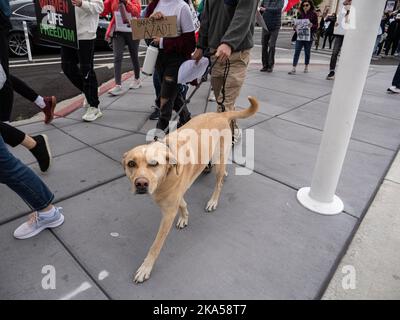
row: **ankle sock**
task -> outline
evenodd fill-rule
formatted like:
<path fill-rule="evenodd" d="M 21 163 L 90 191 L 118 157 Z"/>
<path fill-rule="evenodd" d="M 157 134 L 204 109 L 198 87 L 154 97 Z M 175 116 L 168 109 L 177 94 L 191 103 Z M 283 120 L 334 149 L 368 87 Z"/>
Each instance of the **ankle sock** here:
<path fill-rule="evenodd" d="M 52 209 L 51 209 L 47 211 L 38 211 L 38 214 L 42 216 L 46 216 L 49 217 L 54 215 L 55 214 L 55 210 L 56 210 L 54 206 L 53 205 Z"/>
<path fill-rule="evenodd" d="M 43 109 L 43 107 L 44 109 L 46 105 L 42 96 L 39 95 L 34 102 L 38 107 Z"/>

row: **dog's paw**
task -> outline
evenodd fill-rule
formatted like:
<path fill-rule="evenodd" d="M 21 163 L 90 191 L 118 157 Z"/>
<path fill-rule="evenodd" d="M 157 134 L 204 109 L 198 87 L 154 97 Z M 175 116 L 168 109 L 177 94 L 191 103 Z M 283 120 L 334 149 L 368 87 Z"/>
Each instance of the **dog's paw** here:
<path fill-rule="evenodd" d="M 143 263 L 140 267 L 136 272 L 134 279 L 134 282 L 138 284 L 144 282 L 144 281 L 149 279 L 152 270 L 152 266 L 148 266 L 147 264 Z"/>
<path fill-rule="evenodd" d="M 215 211 L 218 205 L 218 201 L 216 200 L 210 199 L 207 204 L 205 210 L 206 212 L 210 212 Z"/>
<path fill-rule="evenodd" d="M 183 219 L 183 217 L 179 217 L 178 221 L 176 225 L 176 228 L 181 229 L 185 228 L 188 224 L 188 216 L 184 217 Z"/>

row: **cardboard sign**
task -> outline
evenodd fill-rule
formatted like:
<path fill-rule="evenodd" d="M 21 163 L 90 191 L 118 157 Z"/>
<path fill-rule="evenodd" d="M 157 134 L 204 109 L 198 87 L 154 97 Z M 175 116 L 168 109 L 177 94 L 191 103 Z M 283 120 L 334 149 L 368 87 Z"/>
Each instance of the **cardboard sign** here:
<path fill-rule="evenodd" d="M 75 48 L 79 47 L 78 43 L 75 16 L 75 7 L 72 5 L 71 0 L 34 0 L 35 10 L 39 32 L 39 35 L 41 39 L 55 43 L 64 46 Z"/>
<path fill-rule="evenodd" d="M 132 34 L 134 40 L 147 39 L 151 39 L 154 37 L 177 37 L 177 16 L 167 16 L 162 19 L 158 20 L 151 18 L 135 19 L 131 20 Z"/>

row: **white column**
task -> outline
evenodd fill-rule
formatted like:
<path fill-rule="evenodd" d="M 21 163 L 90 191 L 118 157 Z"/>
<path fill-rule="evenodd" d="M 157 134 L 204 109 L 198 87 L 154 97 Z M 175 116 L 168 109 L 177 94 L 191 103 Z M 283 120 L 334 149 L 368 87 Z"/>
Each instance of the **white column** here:
<path fill-rule="evenodd" d="M 30 43 L 29 36 L 28 32 L 27 25 L 26 21 L 23 21 L 23 26 L 25 38 L 27 49 L 28 57 L 28 61 L 31 62 L 32 62 L 32 56 Z"/>
<path fill-rule="evenodd" d="M 323 214 L 337 214 L 343 211 L 344 207 L 343 203 L 335 194 L 349 142 L 365 84 L 373 49 L 376 39 L 379 25 L 384 8 L 386 0 L 353 0 L 352 9 L 355 20 L 355 27 L 346 31 L 339 64 L 337 70 L 325 126 L 318 156 L 312 179 L 311 188 L 303 188 L 298 191 L 297 197 L 301 204 L 312 211 Z"/>

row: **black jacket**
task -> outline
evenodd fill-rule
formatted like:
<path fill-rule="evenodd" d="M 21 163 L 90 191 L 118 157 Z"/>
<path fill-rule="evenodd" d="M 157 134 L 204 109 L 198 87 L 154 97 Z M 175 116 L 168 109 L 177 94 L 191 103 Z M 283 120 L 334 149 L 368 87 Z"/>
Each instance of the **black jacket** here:
<path fill-rule="evenodd" d="M 388 30 L 388 38 L 393 39 L 400 39 L 400 20 L 396 19 L 396 20 L 390 23 Z"/>

